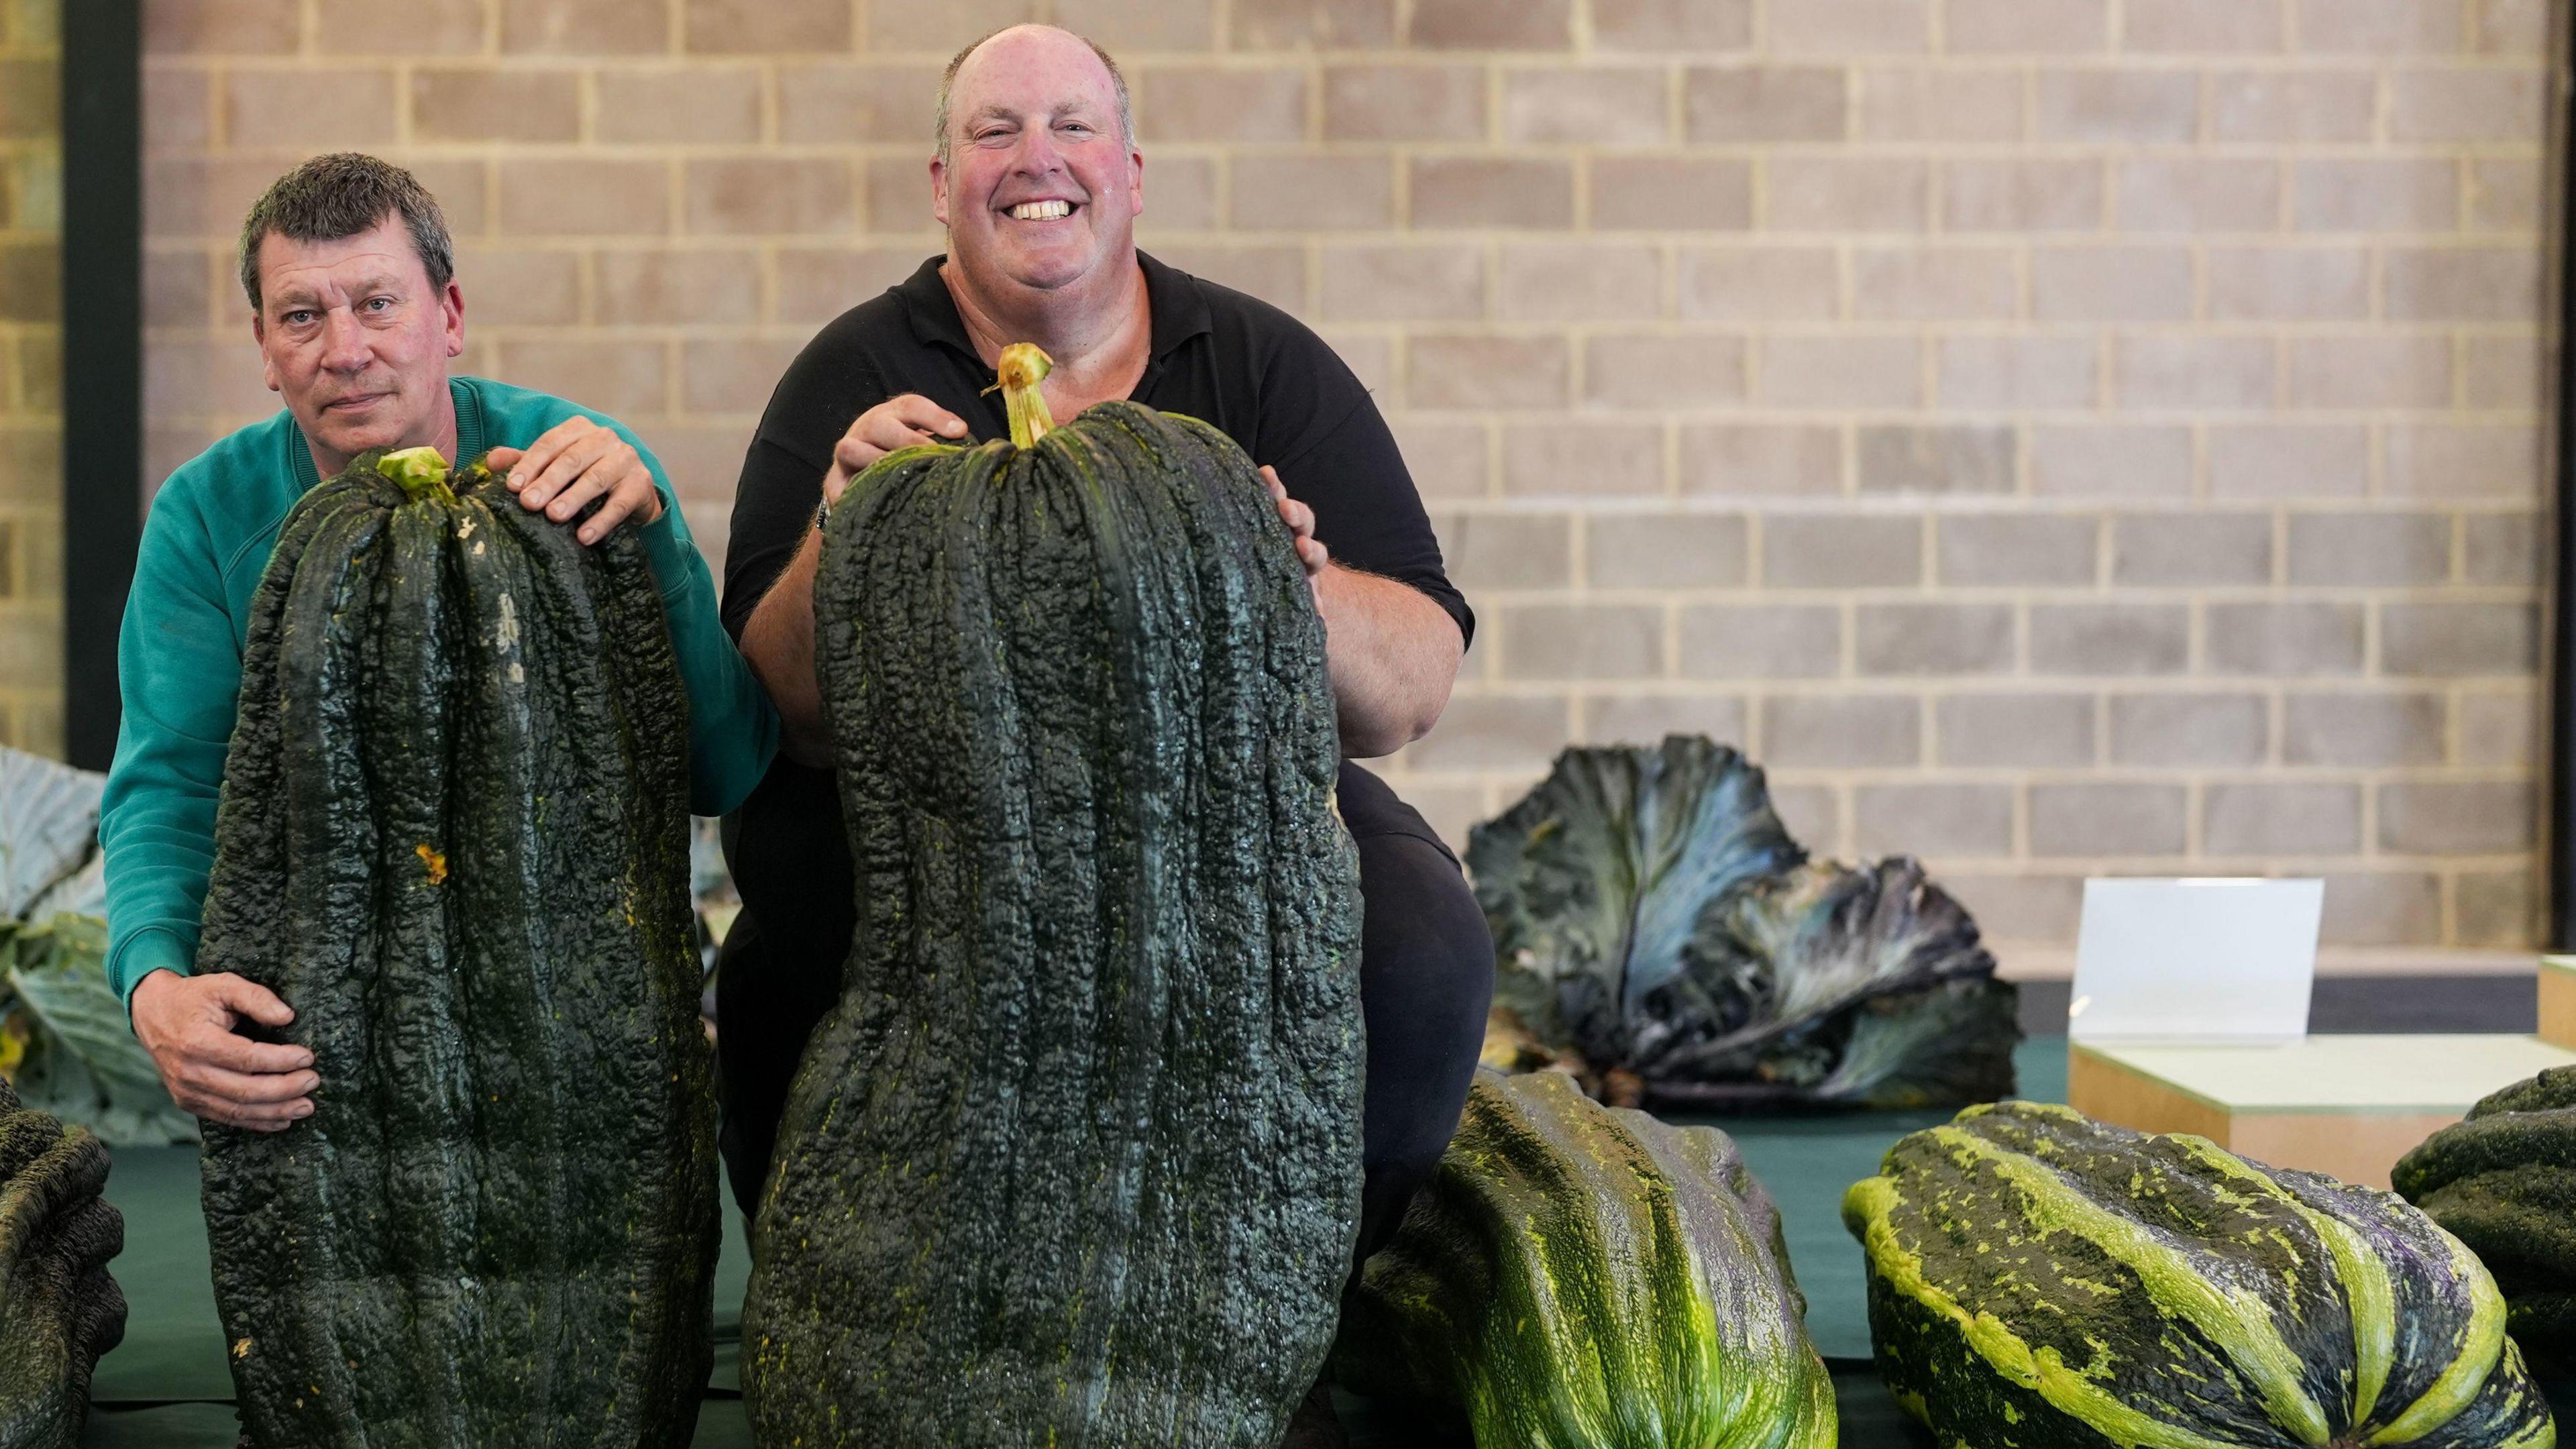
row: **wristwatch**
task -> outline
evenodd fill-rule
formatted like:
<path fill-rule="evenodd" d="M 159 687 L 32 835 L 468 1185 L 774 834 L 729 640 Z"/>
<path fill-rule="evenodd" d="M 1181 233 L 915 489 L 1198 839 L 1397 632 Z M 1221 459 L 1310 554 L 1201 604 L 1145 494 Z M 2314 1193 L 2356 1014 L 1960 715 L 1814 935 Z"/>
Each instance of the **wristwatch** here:
<path fill-rule="evenodd" d="M 827 493 L 820 501 L 813 517 L 813 528 L 818 533 L 827 532 L 831 507 L 831 500 Z"/>

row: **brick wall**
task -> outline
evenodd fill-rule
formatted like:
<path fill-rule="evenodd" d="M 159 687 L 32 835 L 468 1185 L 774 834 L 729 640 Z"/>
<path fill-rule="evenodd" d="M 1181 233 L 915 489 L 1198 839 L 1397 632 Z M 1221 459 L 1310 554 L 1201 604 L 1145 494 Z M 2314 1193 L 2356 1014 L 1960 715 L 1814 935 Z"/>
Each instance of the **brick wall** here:
<path fill-rule="evenodd" d="M 56 0 L 0 0 L 0 743 L 59 757 L 62 751 L 61 563 L 60 190 Z"/>
<path fill-rule="evenodd" d="M 1803 838 L 1829 851 L 1923 853 L 2006 941 L 2064 942 L 2086 872 L 2322 872 L 2332 939 L 2350 946 L 2524 945 L 2533 940 L 2542 411 L 2545 0 L 564 0 L 560 0 L 153 0 L 147 68 L 151 459 L 155 475 L 274 402 L 258 385 L 227 248 L 249 199 L 301 153 L 353 145 L 404 158 L 443 196 L 463 245 L 472 368 L 575 396 L 632 420 L 670 463 L 713 554 L 744 441 L 778 369 L 818 324 L 936 251 L 923 162 L 937 66 L 990 24 L 1051 17 L 1110 45 L 1134 79 L 1148 175 L 1147 246 L 1308 317 L 1378 392 L 1484 623 L 1448 719 L 1387 768 L 1451 835 L 1512 799 L 1563 744 L 1699 729 L 1750 745 Z"/>

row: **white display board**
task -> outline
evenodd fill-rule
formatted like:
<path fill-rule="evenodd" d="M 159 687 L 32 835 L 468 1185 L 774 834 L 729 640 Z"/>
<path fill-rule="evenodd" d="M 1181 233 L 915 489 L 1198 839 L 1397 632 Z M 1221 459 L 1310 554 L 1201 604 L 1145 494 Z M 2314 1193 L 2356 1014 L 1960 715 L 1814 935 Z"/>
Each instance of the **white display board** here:
<path fill-rule="evenodd" d="M 2069 1033 L 2076 1040 L 2275 1044 L 2305 1037 L 2322 907 L 2322 882 L 2316 879 L 2158 878 L 2097 878 L 2086 881 L 2070 1010 Z"/>

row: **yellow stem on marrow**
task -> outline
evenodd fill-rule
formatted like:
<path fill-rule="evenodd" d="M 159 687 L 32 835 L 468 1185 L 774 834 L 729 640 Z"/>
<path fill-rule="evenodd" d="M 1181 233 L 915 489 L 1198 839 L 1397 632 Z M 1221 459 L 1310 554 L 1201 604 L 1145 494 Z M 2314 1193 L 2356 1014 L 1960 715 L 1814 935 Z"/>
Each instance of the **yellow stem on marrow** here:
<path fill-rule="evenodd" d="M 1004 394 L 1012 441 L 1016 447 L 1029 448 L 1056 426 L 1040 393 L 1040 384 L 1052 369 L 1051 358 L 1035 344 L 1019 343 L 1004 347 L 998 362 L 999 385 Z"/>
<path fill-rule="evenodd" d="M 426 497 L 435 497 L 452 504 L 457 501 L 449 481 L 449 469 L 445 458 L 432 446 L 421 446 L 383 454 L 377 461 L 376 468 L 381 475 L 400 486 L 409 500 L 417 502 Z"/>

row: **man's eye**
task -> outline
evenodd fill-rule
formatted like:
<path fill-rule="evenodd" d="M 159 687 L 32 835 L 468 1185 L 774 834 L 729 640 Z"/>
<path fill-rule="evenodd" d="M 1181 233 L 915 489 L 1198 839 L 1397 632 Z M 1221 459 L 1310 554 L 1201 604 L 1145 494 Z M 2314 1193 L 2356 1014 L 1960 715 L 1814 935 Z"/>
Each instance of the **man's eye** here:
<path fill-rule="evenodd" d="M 393 306 L 392 299 L 384 297 L 375 297 L 366 300 L 362 305 L 369 310 L 381 312 L 389 309 Z"/>
<path fill-rule="evenodd" d="M 314 315 L 310 310 L 296 310 L 288 312 L 282 319 L 286 324 L 299 326 L 308 323 Z"/>
<path fill-rule="evenodd" d="M 1067 132 L 1088 134 L 1091 129 L 1087 124 L 1078 122 L 1068 122 L 1063 124 L 1061 128 Z"/>

